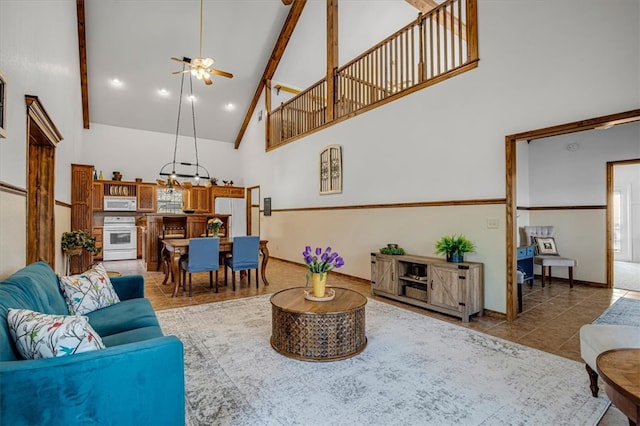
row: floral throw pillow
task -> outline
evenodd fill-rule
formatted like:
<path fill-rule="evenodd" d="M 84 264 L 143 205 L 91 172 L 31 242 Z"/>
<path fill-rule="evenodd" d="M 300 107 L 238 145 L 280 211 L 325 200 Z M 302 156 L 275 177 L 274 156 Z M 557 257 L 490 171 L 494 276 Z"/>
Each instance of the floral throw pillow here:
<path fill-rule="evenodd" d="M 64 356 L 106 348 L 100 337 L 93 329 L 88 322 L 88 318 L 84 316 L 69 316 L 44 314 L 25 309 L 7 309 L 7 321 L 10 333 L 16 344 L 19 353 L 26 359 L 50 358 Z"/>
<path fill-rule="evenodd" d="M 72 276 L 61 276 L 59 279 L 59 284 L 69 308 L 70 314 L 85 314 L 114 304 L 120 302 L 119 298 L 102 264 L 99 264 L 81 274 Z"/>

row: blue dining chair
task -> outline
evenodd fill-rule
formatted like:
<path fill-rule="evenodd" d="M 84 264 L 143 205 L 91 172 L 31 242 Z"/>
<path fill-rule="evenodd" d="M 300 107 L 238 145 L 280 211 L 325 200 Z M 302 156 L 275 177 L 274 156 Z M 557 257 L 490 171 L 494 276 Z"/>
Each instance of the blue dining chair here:
<path fill-rule="evenodd" d="M 233 290 L 235 291 L 235 272 L 246 270 L 248 271 L 247 275 L 249 286 L 251 283 L 251 275 L 250 270 L 255 268 L 256 282 L 256 288 L 258 288 L 258 270 L 259 246 L 260 236 L 239 236 L 233 238 L 232 256 L 224 258 L 225 268 L 225 285 L 227 285 L 227 268 L 231 269 L 232 275 Z"/>
<path fill-rule="evenodd" d="M 209 271 L 210 288 L 213 288 L 213 271 L 216 271 L 216 280 L 215 291 L 218 292 L 219 249 L 219 237 L 204 237 L 202 238 L 191 238 L 189 241 L 189 250 L 187 256 L 181 260 L 180 264 L 183 276 L 183 283 L 185 283 L 186 273 L 189 272 L 189 296 L 192 296 L 192 285 L 191 274 L 195 272 L 202 272 Z"/>

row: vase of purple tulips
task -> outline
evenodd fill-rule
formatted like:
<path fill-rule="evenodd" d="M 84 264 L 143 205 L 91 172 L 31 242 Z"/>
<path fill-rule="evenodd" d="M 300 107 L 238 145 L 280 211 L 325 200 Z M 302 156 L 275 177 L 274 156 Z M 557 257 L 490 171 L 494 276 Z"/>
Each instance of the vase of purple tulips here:
<path fill-rule="evenodd" d="M 331 246 L 323 250 L 318 246 L 313 252 L 310 246 L 306 246 L 303 256 L 305 263 L 309 269 L 309 271 L 306 276 L 306 287 L 311 280 L 313 287 L 313 295 L 316 297 L 325 297 L 327 275 L 329 271 L 335 268 L 341 268 L 344 264 L 344 259 L 336 252 L 332 252 Z"/>

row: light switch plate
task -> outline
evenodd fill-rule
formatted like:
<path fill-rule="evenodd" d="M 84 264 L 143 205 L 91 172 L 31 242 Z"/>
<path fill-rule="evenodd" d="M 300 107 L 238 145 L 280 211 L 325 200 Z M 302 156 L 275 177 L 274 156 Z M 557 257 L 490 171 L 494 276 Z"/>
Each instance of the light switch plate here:
<path fill-rule="evenodd" d="M 490 217 L 488 218 L 487 219 L 487 228 L 490 229 L 498 229 L 499 225 L 499 220 L 498 218 Z"/>

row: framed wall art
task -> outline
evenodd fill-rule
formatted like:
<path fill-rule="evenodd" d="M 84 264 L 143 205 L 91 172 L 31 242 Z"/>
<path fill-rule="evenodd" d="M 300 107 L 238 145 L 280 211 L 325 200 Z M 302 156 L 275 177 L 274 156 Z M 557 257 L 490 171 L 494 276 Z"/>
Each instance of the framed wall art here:
<path fill-rule="evenodd" d="M 319 178 L 319 188 L 320 194 L 333 194 L 342 192 L 342 164 L 341 145 L 329 145 L 323 149 L 320 153 Z"/>

